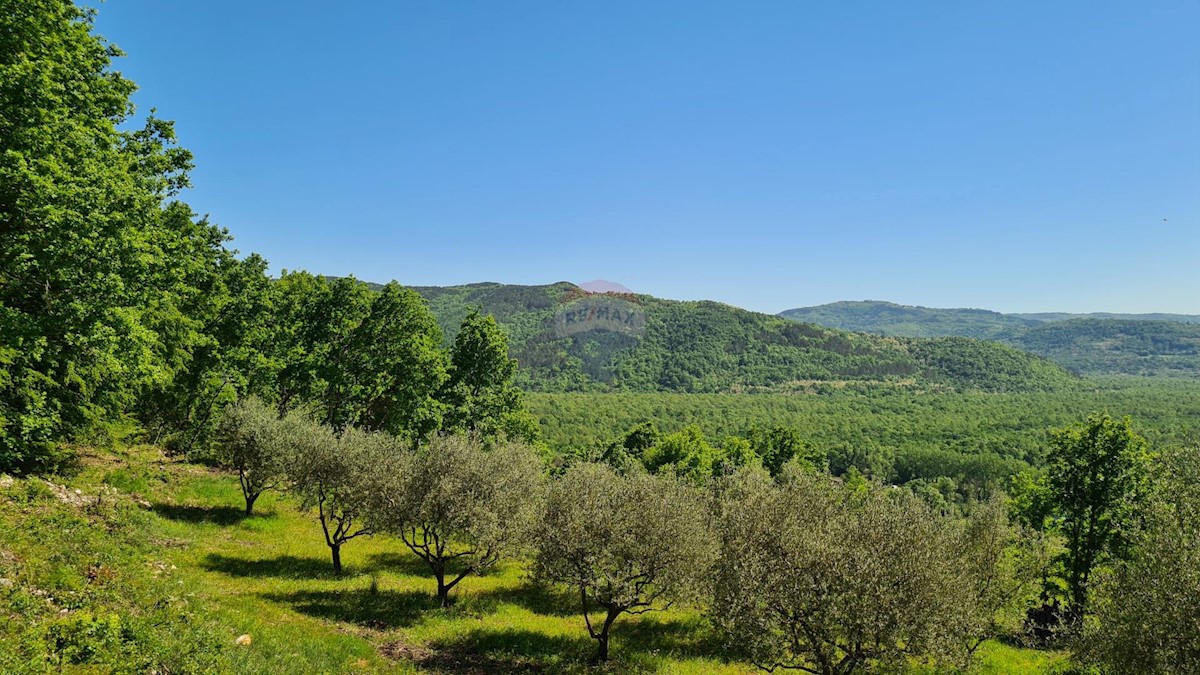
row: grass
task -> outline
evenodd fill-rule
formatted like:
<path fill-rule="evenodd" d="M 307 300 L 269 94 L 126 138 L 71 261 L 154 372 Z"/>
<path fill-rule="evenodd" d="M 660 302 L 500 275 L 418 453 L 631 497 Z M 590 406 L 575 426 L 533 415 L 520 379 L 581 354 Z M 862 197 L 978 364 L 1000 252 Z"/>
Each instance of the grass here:
<path fill-rule="evenodd" d="M 118 595 L 140 587 L 135 603 L 113 598 L 99 604 L 131 616 L 166 598 L 185 598 L 198 619 L 190 629 L 171 628 L 176 640 L 211 641 L 212 656 L 186 672 L 357 673 L 413 673 L 585 672 L 594 647 L 571 600 L 558 590 L 534 586 L 517 562 L 506 565 L 485 576 L 465 579 L 454 591 L 456 601 L 449 609 L 436 606 L 432 576 L 399 540 L 384 536 L 357 538 L 343 548 L 344 575 L 335 576 L 315 517 L 298 511 L 290 499 L 272 493 L 262 496 L 252 517 L 244 517 L 236 480 L 211 469 L 165 459 L 156 448 L 138 447 L 115 453 L 92 453 L 71 485 L 89 496 L 110 485 L 127 494 L 121 516 L 129 522 L 115 534 L 92 532 L 85 543 L 96 550 L 63 566 L 23 572 L 22 583 L 87 589 L 86 572 L 80 572 L 97 555 L 108 556 L 113 567 L 138 571 L 112 587 Z M 748 664 L 725 662 L 717 635 L 696 611 L 677 610 L 621 619 L 614 629 L 610 672 L 760 673 Z M 990 643 L 983 648 L 979 673 L 1027 673 L 1043 671 L 1053 665 L 1054 655 Z M 1 554 L 25 557 L 44 552 L 48 542 L 37 542 L 27 521 L 22 524 L 30 538 L 7 542 Z M 15 526 L 30 515 L 12 500 L 0 512 L 2 526 Z M 161 636 L 163 654 L 150 654 L 151 660 L 169 658 L 173 643 L 170 635 Z M 70 507 L 48 500 L 45 509 L 70 520 Z M 19 632 L 0 621 L 0 638 Z M 49 614 L 36 617 L 34 623 L 61 620 Z M 250 634 L 251 644 L 239 647 L 234 640 Z M 132 506 L 134 499 L 150 503 L 149 509 Z M 110 672 L 82 667 L 76 672 Z"/>

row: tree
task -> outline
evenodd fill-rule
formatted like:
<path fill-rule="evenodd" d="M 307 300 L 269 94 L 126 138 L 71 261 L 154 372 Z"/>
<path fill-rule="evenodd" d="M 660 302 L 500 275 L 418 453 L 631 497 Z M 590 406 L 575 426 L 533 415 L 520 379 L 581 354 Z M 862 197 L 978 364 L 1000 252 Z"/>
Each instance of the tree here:
<path fill-rule="evenodd" d="M 799 461 L 812 469 L 824 468 L 825 456 L 801 437 L 795 429 L 779 426 L 752 429 L 747 435 L 754 452 L 762 459 L 764 467 L 773 475 L 780 475 L 784 465 L 793 460 Z"/>
<path fill-rule="evenodd" d="M 954 553 L 954 529 L 910 494 L 871 485 L 864 494 L 850 493 L 831 477 L 807 474 L 795 463 L 786 466 L 778 485 L 761 469 L 743 470 L 724 478 L 719 485 L 716 512 L 722 551 L 713 580 L 714 595 L 709 610 L 733 649 L 764 669 L 792 669 L 822 675 L 846 674 L 862 668 L 904 667 L 910 660 L 955 662 L 964 659 L 972 628 L 973 600 L 968 579 Z"/>
<path fill-rule="evenodd" d="M 152 115 L 137 125 L 130 97 L 136 86 L 111 68 L 120 51 L 93 33 L 93 12 L 65 0 L 6 1 L 0 8 L 0 365 L 0 468 L 15 470 L 53 469 L 54 446 L 59 440 L 107 434 L 106 428 L 134 406 L 139 392 L 170 382 L 192 347 L 205 341 L 194 313 L 205 304 L 204 291 L 227 234 L 195 216 L 186 205 L 172 200 L 187 184 L 192 155 L 176 145 L 173 125 Z"/>
<path fill-rule="evenodd" d="M 439 398 L 448 405 L 445 424 L 447 430 L 492 437 L 502 433 L 511 438 L 533 442 L 537 435 L 537 424 L 525 409 L 521 390 L 513 382 L 518 368 L 516 360 L 510 357 L 507 336 L 493 317 L 472 309 L 463 321 L 451 347 L 449 375 Z"/>
<path fill-rule="evenodd" d="M 658 442 L 643 453 L 641 460 L 647 471 L 654 473 L 669 472 L 695 483 L 701 483 L 712 475 L 714 463 L 718 460 L 718 451 L 708 444 L 698 426 L 691 424 L 678 432 L 661 437 Z"/>
<path fill-rule="evenodd" d="M 304 423 L 294 414 L 282 420 L 276 415 L 274 410 L 254 396 L 227 407 L 219 428 L 220 458 L 225 466 L 237 472 L 245 503 L 245 516 L 252 515 L 255 502 L 265 490 L 278 488 L 286 477 L 285 468 L 292 453 L 292 448 Z"/>
<path fill-rule="evenodd" d="M 529 542 L 540 511 L 543 491 L 543 467 L 537 454 L 529 447 L 514 443 L 504 443 L 487 450 L 477 439 L 463 436 L 439 436 L 412 461 L 407 471 L 385 489 L 384 504 L 376 515 L 380 520 L 380 527 L 397 534 L 413 553 L 428 565 L 437 582 L 437 596 L 442 606 L 449 606 L 449 592 L 468 575 L 484 573 L 503 558 Z"/>
<path fill-rule="evenodd" d="M 972 656 L 983 642 L 1003 634 L 1016 634 L 1020 631 L 1027 612 L 1036 602 L 1041 588 L 1038 584 L 1048 573 L 1053 561 L 1052 549 L 1043 533 L 1009 521 L 1007 500 L 999 492 L 986 501 L 975 504 L 959 532 L 959 541 L 953 550 L 957 552 L 963 569 L 967 574 L 973 595 L 974 630 L 968 651 Z"/>
<path fill-rule="evenodd" d="M 673 602 L 697 597 L 703 588 L 716 550 L 707 527 L 704 504 L 693 488 L 670 476 L 620 475 L 605 465 L 581 464 L 571 468 L 550 486 L 544 519 L 540 528 L 534 572 L 537 579 L 565 585 L 577 592 L 588 633 L 598 644 L 596 662 L 608 660 L 611 627 L 621 614 L 638 614 L 665 608 Z M 591 619 L 595 607 L 604 613 L 597 626 Z"/>
<path fill-rule="evenodd" d="M 370 431 L 385 431 L 417 444 L 442 425 L 442 406 L 435 398 L 446 377 L 446 354 L 441 348 L 442 332 L 419 294 L 392 281 L 371 298 L 368 312 L 330 352 L 324 367 L 328 384 L 325 398 L 328 422 L 337 430 L 351 424 Z"/>
<path fill-rule="evenodd" d="M 718 477 L 732 473 L 741 467 L 762 466 L 761 459 L 753 449 L 751 444 L 748 440 L 734 436 L 730 436 L 725 439 L 719 452 L 717 460 L 713 464 L 713 476 Z"/>
<path fill-rule="evenodd" d="M 1130 524 L 1136 500 L 1142 490 L 1149 456 L 1146 440 L 1134 432 L 1130 417 L 1115 419 L 1106 413 L 1089 416 L 1085 423 L 1051 432 L 1047 472 L 1050 501 L 1066 540 L 1066 550 L 1063 556 L 1069 605 L 1066 611 L 1073 625 L 1078 625 L 1086 611 L 1090 578 L 1097 565 L 1121 556 L 1126 544 L 1125 531 Z"/>
<path fill-rule="evenodd" d="M 374 534 L 373 516 L 380 508 L 381 497 L 389 482 L 407 471 L 412 457 L 394 437 L 387 434 L 366 432 L 351 428 L 337 436 L 327 427 L 306 421 L 297 430 L 295 451 L 289 462 L 288 477 L 293 490 L 300 499 L 302 509 L 316 509 L 326 543 L 330 549 L 334 572 L 342 573 L 341 547 L 353 538 Z"/>
<path fill-rule="evenodd" d="M 1131 556 L 1100 577 L 1093 611 L 1097 620 L 1087 622 L 1082 652 L 1083 660 L 1102 667 L 1106 673 L 1143 673 L 1151 675 L 1179 675 L 1200 672 L 1200 490 L 1200 454 L 1193 448 L 1165 453 L 1155 466 L 1153 487 L 1139 523 L 1131 535 Z"/>

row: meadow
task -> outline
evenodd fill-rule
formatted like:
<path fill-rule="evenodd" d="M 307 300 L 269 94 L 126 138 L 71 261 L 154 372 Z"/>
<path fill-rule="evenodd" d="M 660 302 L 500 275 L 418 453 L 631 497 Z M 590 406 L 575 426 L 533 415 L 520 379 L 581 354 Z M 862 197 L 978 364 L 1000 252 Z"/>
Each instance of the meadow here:
<path fill-rule="evenodd" d="M 272 492 L 262 497 L 256 516 L 244 517 L 236 478 L 217 469 L 168 457 L 159 448 L 143 445 L 108 451 L 84 450 L 82 471 L 66 483 L 67 503 L 37 477 L 13 482 L 0 503 L 0 524 L 12 535 L 0 547 L 0 576 L 16 573 L 20 591 L 0 592 L 0 664 L 6 672 L 140 672 L 139 664 L 152 662 L 180 668 L 166 672 L 393 673 L 597 672 L 587 661 L 594 648 L 571 598 L 531 582 L 523 562 L 507 563 L 485 576 L 465 579 L 451 608 L 438 607 L 429 570 L 396 539 L 384 535 L 356 539 L 344 549 L 345 574 L 334 576 L 316 518 L 298 510 L 292 498 Z M 726 661 L 716 633 L 695 607 L 626 618 L 615 630 L 613 658 L 600 672 L 759 673 L 751 664 Z M 79 623 L 79 611 L 61 612 L 73 599 L 88 617 L 117 616 L 125 631 L 141 631 L 137 654 L 117 652 L 118 661 L 72 665 L 75 656 L 103 651 L 104 630 L 55 631 L 55 626 Z M 1061 655 L 990 642 L 982 648 L 977 673 L 1052 672 L 1062 663 Z M 73 636 L 46 644 L 45 635 Z"/>

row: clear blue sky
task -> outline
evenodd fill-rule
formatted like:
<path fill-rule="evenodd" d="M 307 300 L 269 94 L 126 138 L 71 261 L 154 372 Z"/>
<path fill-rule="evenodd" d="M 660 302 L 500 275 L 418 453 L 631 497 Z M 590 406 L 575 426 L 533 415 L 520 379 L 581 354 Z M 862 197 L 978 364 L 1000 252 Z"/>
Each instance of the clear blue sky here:
<path fill-rule="evenodd" d="M 137 104 L 176 121 L 182 142 L 196 154 L 195 187 L 185 199 L 233 232 L 239 250 L 260 252 L 280 268 L 427 286 L 490 280 L 523 284 L 607 278 L 662 297 L 718 300 L 764 312 L 845 299 L 883 299 L 930 306 L 973 306 L 1008 311 L 1200 311 L 1200 2 L 1179 1 L 861 2 L 642 2 L 402 1 L 381 2 L 109 0 L 100 5 L 99 31 L 129 53 L 118 67 L 141 85 Z"/>

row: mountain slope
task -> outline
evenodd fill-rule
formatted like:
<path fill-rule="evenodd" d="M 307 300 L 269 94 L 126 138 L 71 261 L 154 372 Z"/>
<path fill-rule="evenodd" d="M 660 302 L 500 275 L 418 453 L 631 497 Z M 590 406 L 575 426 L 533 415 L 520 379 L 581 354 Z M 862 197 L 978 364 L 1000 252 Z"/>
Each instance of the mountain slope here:
<path fill-rule="evenodd" d="M 1050 389 L 1073 381 L 1069 374 L 1047 361 L 998 344 L 963 338 L 932 340 L 904 339 L 852 333 L 748 311 L 715 302 L 680 302 L 639 295 L 593 295 L 565 281 L 545 286 L 521 286 L 484 283 L 450 287 L 415 287 L 426 299 L 449 339 L 471 307 L 478 307 L 496 317 L 509 333 L 512 352 L 521 364 L 520 383 L 528 389 L 548 391 L 600 391 L 605 390 L 703 392 L 782 390 L 822 382 L 886 382 L 993 391 Z"/>
<path fill-rule="evenodd" d="M 974 309 L 940 309 L 906 306 L 883 302 L 842 302 L 785 311 L 780 315 L 793 320 L 811 322 L 839 329 L 906 337 L 959 336 L 987 338 L 1048 358 L 1071 370 L 1084 374 L 1200 377 L 1200 316 L 1163 314 L 1103 314 L 1081 315 L 1058 313 L 1030 314 L 1006 314 Z"/>

